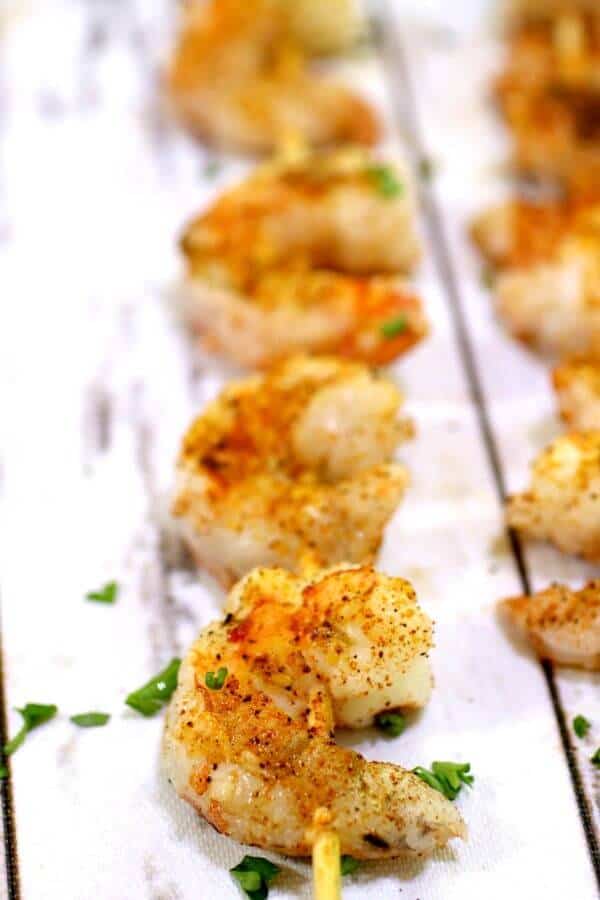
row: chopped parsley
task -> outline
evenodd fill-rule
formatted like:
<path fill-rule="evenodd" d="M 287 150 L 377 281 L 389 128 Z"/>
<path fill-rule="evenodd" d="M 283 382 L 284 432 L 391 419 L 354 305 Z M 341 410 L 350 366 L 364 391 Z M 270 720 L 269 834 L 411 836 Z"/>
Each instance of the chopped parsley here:
<path fill-rule="evenodd" d="M 443 794 L 450 800 L 454 800 L 464 784 L 471 786 L 474 781 L 474 776 L 468 774 L 470 770 L 470 763 L 464 763 L 434 761 L 430 771 L 420 766 L 413 769 L 414 773 L 431 787 Z"/>
<path fill-rule="evenodd" d="M 6 766 L 2 765 L 0 765 L 0 781 L 8 776 L 8 770 Z"/>
<path fill-rule="evenodd" d="M 383 336 L 388 339 L 394 338 L 405 332 L 407 329 L 408 323 L 405 315 L 400 315 L 381 324 L 380 330 Z"/>
<path fill-rule="evenodd" d="M 217 672 L 210 671 L 205 674 L 205 684 L 211 691 L 220 690 L 224 686 L 228 673 L 228 669 L 225 667 L 220 667 Z"/>
<path fill-rule="evenodd" d="M 353 874 L 360 866 L 360 861 L 349 855 L 342 855 L 340 859 L 340 869 L 342 877 Z"/>
<path fill-rule="evenodd" d="M 77 714 L 70 717 L 71 722 L 81 727 L 98 727 L 107 724 L 110 719 L 110 714 L 99 712 L 86 712 L 88 713 Z"/>
<path fill-rule="evenodd" d="M 268 888 L 270 883 L 280 871 L 279 867 L 264 858 L 246 855 L 238 865 L 230 869 L 230 873 L 250 900 L 264 900 L 268 895 Z"/>
<path fill-rule="evenodd" d="M 366 171 L 367 176 L 379 194 L 387 199 L 391 199 L 400 195 L 403 190 L 403 185 L 397 178 L 392 168 L 385 165 L 375 165 L 367 168 Z"/>
<path fill-rule="evenodd" d="M 85 599 L 89 601 L 107 604 L 112 604 L 116 602 L 119 588 L 116 581 L 111 581 L 104 585 L 100 590 L 89 592 L 85 595 Z"/>
<path fill-rule="evenodd" d="M 25 707 L 17 709 L 23 719 L 23 724 L 21 728 L 14 737 L 7 742 L 4 747 L 4 754 L 8 756 L 15 752 L 23 743 L 28 733 L 37 727 L 45 723 L 54 717 L 59 709 L 56 705 L 52 705 L 29 703 Z"/>
<path fill-rule="evenodd" d="M 376 727 L 390 737 L 398 737 L 405 730 L 406 724 L 406 720 L 404 716 L 397 712 L 381 712 L 375 718 L 375 723 Z"/>
<path fill-rule="evenodd" d="M 584 738 L 590 730 L 591 724 L 588 719 L 581 715 L 577 715 L 573 720 L 573 729 L 578 738 Z"/>
<path fill-rule="evenodd" d="M 600 767 L 600 746 L 590 758 L 590 760 L 595 766 Z"/>
<path fill-rule="evenodd" d="M 162 671 L 140 688 L 127 696 L 124 703 L 147 717 L 155 715 L 171 697 L 176 688 L 179 668 L 182 661 L 175 657 Z"/>

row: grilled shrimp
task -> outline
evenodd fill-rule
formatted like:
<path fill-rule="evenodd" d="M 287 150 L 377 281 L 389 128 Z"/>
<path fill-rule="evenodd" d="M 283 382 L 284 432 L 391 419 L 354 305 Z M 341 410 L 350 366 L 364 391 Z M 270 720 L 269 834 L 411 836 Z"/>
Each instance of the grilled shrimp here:
<path fill-rule="evenodd" d="M 510 497 L 507 504 L 507 521 L 510 526 L 535 539 L 548 540 L 564 552 L 581 556 L 590 561 L 600 561 L 600 430 L 576 432 L 558 437 L 534 462 L 531 488 L 527 492 Z"/>
<path fill-rule="evenodd" d="M 524 22 L 510 36 L 507 68 L 497 84 L 497 96 L 515 141 L 515 161 L 518 169 L 534 176 L 556 178 L 579 190 L 600 187 L 600 15 L 596 12 L 574 9 L 543 20 Z"/>
<path fill-rule="evenodd" d="M 600 349 L 600 202 L 595 199 L 538 205 L 523 203 L 513 203 L 491 210 L 477 221 L 473 229 L 474 239 L 487 258 L 500 269 L 495 288 L 498 311 L 504 323 L 514 336 L 551 355 Z"/>
<path fill-rule="evenodd" d="M 375 143 L 379 134 L 379 123 L 370 105 L 344 86 L 310 71 L 307 65 L 306 49 L 301 46 L 299 33 L 309 24 L 310 16 L 294 11 L 292 25 L 288 18 L 289 5 L 281 0 L 212 0 L 207 4 L 194 3 L 187 12 L 167 77 L 169 94 L 178 116 L 191 131 L 222 146 L 254 152 L 268 152 L 290 138 L 306 141 L 311 146 L 348 141 L 369 144 Z"/>
<path fill-rule="evenodd" d="M 208 569 L 227 586 L 256 565 L 282 565 L 296 570 L 307 558 L 327 566 L 343 559 L 353 562 L 371 561 L 378 548 L 384 527 L 400 500 L 408 480 L 405 468 L 391 461 L 397 443 L 412 432 L 410 422 L 398 420 L 401 396 L 392 383 L 375 377 L 364 366 L 331 358 L 289 358 L 268 372 L 229 385 L 187 431 L 180 454 L 173 513 L 181 519 L 181 530 L 199 565 Z"/>
<path fill-rule="evenodd" d="M 501 610 L 511 622 L 527 635 L 537 654 L 542 658 L 551 660 L 558 664 L 591 670 L 600 670 L 600 581 L 592 581 L 580 590 L 574 591 L 567 587 L 556 584 L 532 596 L 522 596 L 502 601 Z"/>
<path fill-rule="evenodd" d="M 553 370 L 553 383 L 558 399 L 560 413 L 564 421 L 577 430 L 600 430 L 600 356 L 576 356 L 566 359 Z"/>
<path fill-rule="evenodd" d="M 369 762 L 357 753 L 334 743 L 334 726 L 362 727 L 372 722 L 375 714 L 385 709 L 423 706 L 428 700 L 432 681 L 427 655 L 432 643 L 432 623 L 419 607 L 409 582 L 384 576 L 369 568 L 340 567 L 302 580 L 281 569 L 255 569 L 231 591 L 226 618 L 209 626 L 199 637 L 181 667 L 178 686 L 167 716 L 164 751 L 167 772 L 177 792 L 219 831 L 245 843 L 303 857 L 311 853 L 311 830 L 317 810 L 339 834 L 342 852 L 363 859 L 392 858 L 404 853 L 426 854 L 454 837 L 465 837 L 466 828 L 456 808 L 440 794 L 398 765 Z M 220 671 L 224 682 L 220 690 L 209 690 L 205 673 Z"/>
<path fill-rule="evenodd" d="M 188 226 L 180 244 L 187 263 L 187 278 L 180 297 L 184 316 L 212 348 L 224 352 L 243 364 L 256 367 L 301 350 L 332 352 L 378 364 L 387 363 L 421 339 L 428 331 L 420 303 L 395 273 L 411 271 L 419 256 L 419 244 L 413 229 L 414 207 L 412 192 L 405 173 L 393 166 L 379 165 L 359 150 L 306 154 L 293 161 L 269 164 L 220 198 L 214 206 Z M 385 325 L 395 323 L 391 333 Z"/>

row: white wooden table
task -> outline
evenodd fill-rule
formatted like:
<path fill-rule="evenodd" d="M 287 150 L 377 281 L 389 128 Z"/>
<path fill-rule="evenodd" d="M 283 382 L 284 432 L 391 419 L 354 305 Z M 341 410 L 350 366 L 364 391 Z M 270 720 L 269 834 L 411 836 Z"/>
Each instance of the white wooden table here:
<path fill-rule="evenodd" d="M 28 900 L 186 900 L 240 896 L 225 870 L 241 858 L 242 848 L 214 833 L 173 797 L 157 768 L 161 719 L 144 720 L 123 706 L 123 697 L 185 648 L 200 627 L 218 613 L 221 597 L 214 585 L 190 570 L 164 515 L 179 437 L 193 415 L 233 372 L 198 353 L 170 316 L 169 291 L 180 269 L 174 241 L 184 221 L 244 168 L 240 161 L 222 158 L 217 176 L 206 173 L 212 155 L 187 140 L 164 116 L 157 91 L 160 61 L 169 40 L 171 9 L 159 0 L 49 0 L 6 10 L 0 48 L 0 309 L 2 480 L 2 740 L 19 725 L 12 708 L 31 701 L 58 703 L 58 719 L 32 734 L 10 761 L 10 776 L 1 784 L 5 897 Z M 420 434 L 400 455 L 411 468 L 414 485 L 388 531 L 379 565 L 413 580 L 423 605 L 438 622 L 434 667 L 437 685 L 430 707 L 393 743 L 371 732 L 341 737 L 369 755 L 412 766 L 439 758 L 471 760 L 477 783 L 458 800 L 470 828 L 470 840 L 422 865 L 403 863 L 365 867 L 345 885 L 345 896 L 435 900 L 529 898 L 593 900 L 600 880 L 598 782 L 587 759 L 600 741 L 600 680 L 592 674 L 553 671 L 510 643 L 494 617 L 495 600 L 560 578 L 578 584 L 594 570 L 544 547 L 524 548 L 502 537 L 501 504 L 503 492 L 524 486 L 530 459 L 558 430 L 545 367 L 505 336 L 495 319 L 464 229 L 469 216 L 501 191 L 496 163 L 505 152 L 497 126 L 482 99 L 494 58 L 493 45 L 457 28 L 460 19 L 476 21 L 477 6 L 452 4 L 451 29 L 407 24 L 402 4 L 385 14 L 384 46 L 378 56 L 339 63 L 339 70 L 376 98 L 387 118 L 390 151 L 402 142 L 417 162 L 425 154 L 435 162 L 434 178 L 422 186 L 422 231 L 427 252 L 417 282 L 434 326 L 430 340 L 389 372 L 402 385 Z M 287 862 L 273 898 L 310 897 L 307 865 Z M 85 603 L 82 595 L 115 577 L 122 587 L 114 608 Z M 67 717 L 90 708 L 113 713 L 107 728 L 76 730 Z M 580 712 L 595 723 L 588 741 L 577 741 L 569 723 Z"/>

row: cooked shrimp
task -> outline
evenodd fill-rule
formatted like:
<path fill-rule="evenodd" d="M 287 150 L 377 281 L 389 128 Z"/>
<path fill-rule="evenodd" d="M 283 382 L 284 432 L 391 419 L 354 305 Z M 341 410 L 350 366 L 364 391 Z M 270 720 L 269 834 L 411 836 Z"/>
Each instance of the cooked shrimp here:
<path fill-rule="evenodd" d="M 553 370 L 553 383 L 558 398 L 560 413 L 564 421 L 574 428 L 580 430 L 600 430 L 600 356 L 577 356 L 566 359 Z"/>
<path fill-rule="evenodd" d="M 179 464 L 173 514 L 181 518 L 183 534 L 199 564 L 211 570 L 223 583 L 230 584 L 256 565 L 282 565 L 296 570 L 307 557 L 326 565 L 345 559 L 351 562 L 371 561 L 378 548 L 384 527 L 403 494 L 408 478 L 405 468 L 391 461 L 396 444 L 411 431 L 410 423 L 398 419 L 401 396 L 393 384 L 370 373 L 364 366 L 331 358 L 301 358 L 288 359 L 267 373 L 230 384 L 194 423 L 184 438 Z"/>
<path fill-rule="evenodd" d="M 331 154 L 308 154 L 296 160 L 267 165 L 225 195 L 212 208 L 189 225 L 181 242 L 189 274 L 182 291 L 183 314 L 210 346 L 249 366 L 263 365 L 300 350 L 332 352 L 378 364 L 388 362 L 422 339 L 427 329 L 420 303 L 395 273 L 411 271 L 419 255 L 419 244 L 413 228 L 414 206 L 411 187 L 405 173 L 396 167 L 378 164 L 360 151 L 346 150 Z M 399 324 L 389 332 L 385 325 L 391 321 Z"/>
<path fill-rule="evenodd" d="M 600 202 L 587 200 L 541 205 L 514 203 L 492 210 L 479 219 L 473 230 L 475 240 L 488 258 L 501 269 L 495 287 L 498 311 L 509 330 L 518 338 L 544 352 L 560 354 L 600 349 Z"/>
<path fill-rule="evenodd" d="M 302 580 L 281 569 L 255 569 L 232 590 L 225 621 L 213 623 L 200 635 L 181 667 L 179 684 L 168 713 L 164 746 L 167 772 L 177 792 L 218 830 L 242 842 L 302 857 L 311 853 L 311 828 L 316 810 L 323 811 L 340 837 L 342 852 L 363 859 L 383 859 L 406 853 L 426 854 L 454 837 L 465 837 L 466 828 L 455 806 L 413 774 L 395 765 L 369 762 L 355 752 L 335 744 L 334 726 L 362 727 L 372 722 L 376 712 L 391 708 L 420 707 L 428 701 L 432 681 L 427 655 L 432 643 L 432 624 L 418 606 L 410 583 L 378 574 L 371 568 L 341 567 Z M 220 670 L 225 679 L 221 690 L 209 690 L 205 673 Z"/>
<path fill-rule="evenodd" d="M 534 176 L 557 178 L 579 189 L 599 188 L 600 181 L 600 15 L 572 10 L 543 21 L 526 22 L 519 27 L 510 38 L 507 68 L 497 84 L 497 96 L 515 140 L 515 162 L 519 169 Z"/>
<path fill-rule="evenodd" d="M 537 654 L 542 658 L 552 660 L 558 664 L 591 670 L 600 670 L 600 581 L 592 581 L 580 590 L 574 591 L 566 587 L 556 584 L 532 596 L 521 596 L 503 601 L 501 609 L 514 625 L 526 634 Z"/>
<path fill-rule="evenodd" d="M 531 538 L 551 541 L 564 552 L 581 556 L 591 561 L 600 561 L 600 430 L 576 432 L 558 437 L 539 457 L 533 465 L 532 485 L 527 492 L 510 497 L 507 504 L 507 523 Z"/>
<path fill-rule="evenodd" d="M 377 117 L 367 102 L 334 80 L 314 74 L 307 68 L 306 55 L 288 21 L 288 4 L 278 0 L 212 0 L 207 5 L 195 3 L 188 10 L 168 74 L 168 90 L 177 114 L 191 131 L 220 145 L 255 152 L 269 152 L 289 138 L 301 139 L 313 146 L 347 141 L 374 144 L 380 131 Z M 296 20 L 296 31 L 309 21 L 299 15 Z"/>

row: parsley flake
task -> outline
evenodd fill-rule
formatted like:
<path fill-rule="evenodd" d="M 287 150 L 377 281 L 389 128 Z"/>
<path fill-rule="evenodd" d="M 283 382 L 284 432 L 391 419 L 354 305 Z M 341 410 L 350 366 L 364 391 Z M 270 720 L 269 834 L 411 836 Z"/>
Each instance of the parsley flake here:
<path fill-rule="evenodd" d="M 406 331 L 408 326 L 407 318 L 403 315 L 400 315 L 383 323 L 380 328 L 381 334 L 388 339 L 393 339 Z"/>
<path fill-rule="evenodd" d="M 389 166 L 383 165 L 375 165 L 366 168 L 366 174 L 372 184 L 380 195 L 388 199 L 391 199 L 400 195 L 403 190 L 403 185 L 397 178 L 394 172 Z"/>
<path fill-rule="evenodd" d="M 228 669 L 225 667 L 220 667 L 216 673 L 210 671 L 205 674 L 205 684 L 209 689 L 214 691 L 222 689 L 225 683 L 228 673 Z"/>
<path fill-rule="evenodd" d="M 268 895 L 268 888 L 270 883 L 280 871 L 279 867 L 264 858 L 246 855 L 240 863 L 231 869 L 230 873 L 250 900 L 264 900 Z"/>
<path fill-rule="evenodd" d="M 56 705 L 51 705 L 30 703 L 21 708 L 17 708 L 17 710 L 23 718 L 23 724 L 21 728 L 14 737 L 7 742 L 4 747 L 4 754 L 8 756 L 15 752 L 24 742 L 26 737 L 29 732 L 53 718 L 59 709 Z"/>
<path fill-rule="evenodd" d="M 590 730 L 591 723 L 588 719 L 581 715 L 577 715 L 573 720 L 573 729 L 578 738 L 584 738 Z"/>
<path fill-rule="evenodd" d="M 464 784 L 471 786 L 474 781 L 474 776 L 468 774 L 470 770 L 470 763 L 464 763 L 434 761 L 430 771 L 420 766 L 413 769 L 414 773 L 431 787 L 443 794 L 450 800 L 454 800 Z"/>
<path fill-rule="evenodd" d="M 376 727 L 390 737 L 398 737 L 405 730 L 406 724 L 406 720 L 404 716 L 398 712 L 381 712 L 375 718 L 375 723 Z"/>
<path fill-rule="evenodd" d="M 595 766 L 600 767 L 600 746 L 590 758 L 590 760 Z"/>
<path fill-rule="evenodd" d="M 76 725 L 82 727 L 98 727 L 107 724 L 110 719 L 110 714 L 99 712 L 86 712 L 88 713 L 77 714 L 70 717 L 70 721 Z"/>
<path fill-rule="evenodd" d="M 340 859 L 340 869 L 342 877 L 353 874 L 360 866 L 360 861 L 349 855 L 342 855 Z"/>
<path fill-rule="evenodd" d="M 0 765 L 0 781 L 8 776 L 8 770 L 6 766 L 2 765 Z"/>
<path fill-rule="evenodd" d="M 100 590 L 89 592 L 85 595 L 85 599 L 89 601 L 107 604 L 112 604 L 116 602 L 119 589 L 118 583 L 115 581 L 111 581 L 104 585 Z"/>
<path fill-rule="evenodd" d="M 176 657 L 162 671 L 140 688 L 127 696 L 124 703 L 147 717 L 155 715 L 171 697 L 176 688 L 179 668 L 182 661 Z"/>

